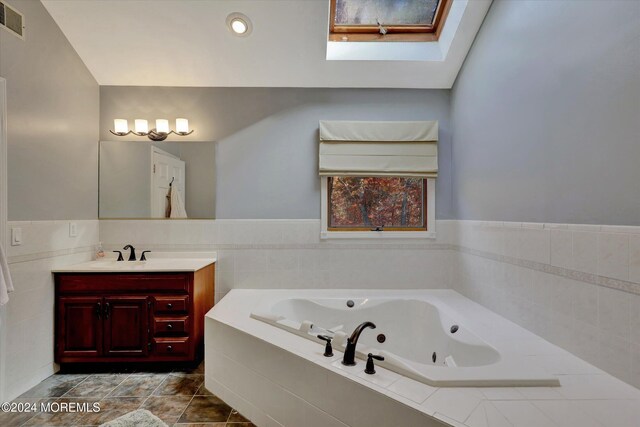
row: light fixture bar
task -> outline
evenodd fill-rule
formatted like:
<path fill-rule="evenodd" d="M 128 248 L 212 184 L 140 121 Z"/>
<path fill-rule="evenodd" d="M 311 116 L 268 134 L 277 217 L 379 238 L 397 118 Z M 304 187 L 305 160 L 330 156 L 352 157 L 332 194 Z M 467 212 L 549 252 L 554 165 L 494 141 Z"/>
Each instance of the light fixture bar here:
<path fill-rule="evenodd" d="M 129 130 L 128 120 L 124 119 L 114 119 L 114 130 L 109 130 L 112 135 L 119 136 L 126 136 L 130 134 L 138 136 L 145 136 L 154 141 L 164 141 L 169 135 L 174 134 L 178 136 L 186 136 L 191 134 L 195 131 L 189 129 L 189 123 L 187 118 L 178 118 L 176 121 L 176 131 L 169 129 L 169 121 L 166 119 L 156 119 L 156 128 L 149 129 L 148 121 L 145 119 L 135 119 L 134 124 L 134 130 Z"/>

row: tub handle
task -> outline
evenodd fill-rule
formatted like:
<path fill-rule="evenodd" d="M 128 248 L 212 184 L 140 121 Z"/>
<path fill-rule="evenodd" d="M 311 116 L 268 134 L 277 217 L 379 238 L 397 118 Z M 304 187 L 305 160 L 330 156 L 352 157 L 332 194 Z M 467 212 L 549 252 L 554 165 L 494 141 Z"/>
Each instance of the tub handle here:
<path fill-rule="evenodd" d="M 371 353 L 369 353 L 366 365 L 366 368 L 364 372 L 371 375 L 376 373 L 373 359 L 380 361 L 384 361 L 384 357 L 380 355 L 374 355 Z"/>
<path fill-rule="evenodd" d="M 325 350 L 323 355 L 326 357 L 333 357 L 332 345 L 331 343 L 332 339 L 333 338 L 327 335 L 317 335 L 318 338 L 324 341 L 326 341 Z"/>

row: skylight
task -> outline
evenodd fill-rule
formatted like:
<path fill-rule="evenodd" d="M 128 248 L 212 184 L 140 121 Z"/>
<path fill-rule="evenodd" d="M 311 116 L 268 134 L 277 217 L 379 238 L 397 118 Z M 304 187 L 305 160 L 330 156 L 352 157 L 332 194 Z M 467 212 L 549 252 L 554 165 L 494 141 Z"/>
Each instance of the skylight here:
<path fill-rule="evenodd" d="M 437 40 L 449 10 L 452 0 L 331 0 L 330 28 L 329 41 L 357 42 L 362 41 L 433 41 Z"/>
<path fill-rule="evenodd" d="M 375 15 L 385 17 L 394 24 L 376 26 L 378 32 L 372 32 L 371 26 L 362 24 L 372 17 L 373 12 L 363 10 L 351 13 L 351 18 L 331 16 L 330 23 L 341 22 L 350 22 L 344 19 L 359 20 L 360 24 L 353 24 L 348 28 L 351 32 L 339 33 L 334 31 L 341 30 L 340 25 L 333 25 L 329 32 L 326 55 L 326 60 L 353 61 L 417 61 L 440 62 L 445 61 L 454 38 L 463 36 L 457 31 L 465 11 L 483 3 L 477 0 L 332 0 L 332 6 L 352 2 L 359 2 L 368 7 L 378 3 L 388 7 L 376 10 Z M 418 17 L 411 21 L 407 17 L 407 10 L 416 10 L 419 5 L 429 6 L 436 9 L 427 9 L 428 13 L 421 15 L 414 13 Z M 428 21 L 432 20 L 432 24 L 420 24 Z M 381 26 L 385 31 L 380 31 Z M 401 4 L 402 8 L 396 8 Z M 389 5 L 395 5 L 395 9 Z"/>

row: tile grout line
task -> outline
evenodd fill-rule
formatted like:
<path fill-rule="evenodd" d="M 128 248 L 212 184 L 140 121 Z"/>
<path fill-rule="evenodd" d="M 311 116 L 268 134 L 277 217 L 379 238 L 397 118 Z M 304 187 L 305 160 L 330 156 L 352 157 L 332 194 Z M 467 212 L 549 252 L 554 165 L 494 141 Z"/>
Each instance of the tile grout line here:
<path fill-rule="evenodd" d="M 228 416 L 226 421 L 225 422 L 225 427 L 229 424 L 229 419 L 230 419 L 232 414 L 234 410 L 234 408 L 231 408 L 231 410 Z"/>
<path fill-rule="evenodd" d="M 175 421 L 174 425 L 178 423 L 192 402 L 195 396 L 196 396 L 197 390 L 196 390 L 182 412 L 178 415 L 176 422 Z M 203 381 L 204 383 L 204 380 Z"/>
<path fill-rule="evenodd" d="M 502 255 L 495 253 L 471 248 L 463 246 L 457 246 L 456 250 L 460 253 L 474 256 L 519 267 L 525 268 L 561 277 L 580 282 L 591 284 L 599 287 L 612 289 L 631 294 L 640 295 L 640 284 L 633 282 L 609 277 L 556 266 L 550 264 Z"/>
<path fill-rule="evenodd" d="M 99 374 L 89 374 L 85 379 L 69 390 L 64 394 L 59 397 L 70 397 L 85 398 L 82 396 L 67 396 L 67 394 L 79 386 L 91 377 L 97 375 L 101 375 Z M 104 396 L 99 399 L 98 402 L 107 397 L 119 386 L 127 379 L 132 375 L 128 374 L 125 378 L 114 387 Z M 119 374 L 114 374 L 117 375 L 121 375 Z"/>
<path fill-rule="evenodd" d="M 82 246 L 82 247 L 63 249 L 19 255 L 13 255 L 8 258 L 8 265 L 16 264 L 39 261 L 42 260 L 75 255 L 93 253 L 94 248 L 91 246 Z"/>
<path fill-rule="evenodd" d="M 23 422 L 24 423 L 19 424 L 20 427 L 26 426 L 28 422 L 32 420 L 31 419 L 35 417 L 39 412 L 34 412 L 33 415 Z M 38 399 L 37 401 L 38 405 L 42 399 Z"/>
<path fill-rule="evenodd" d="M 153 389 L 149 395 L 145 397 L 141 404 L 139 405 L 138 409 L 141 409 L 148 400 L 150 397 L 154 396 L 155 391 L 167 380 L 170 374 L 169 372 L 164 379 Z"/>
<path fill-rule="evenodd" d="M 62 395 L 57 398 L 60 398 L 66 396 L 66 394 L 73 390 L 74 389 L 78 386 L 83 383 L 89 378 L 95 374 L 88 374 L 84 379 L 74 386 L 68 390 Z M 57 375 L 59 373 L 54 373 L 54 375 Z M 59 375 L 63 375 L 65 374 L 61 374 Z"/>

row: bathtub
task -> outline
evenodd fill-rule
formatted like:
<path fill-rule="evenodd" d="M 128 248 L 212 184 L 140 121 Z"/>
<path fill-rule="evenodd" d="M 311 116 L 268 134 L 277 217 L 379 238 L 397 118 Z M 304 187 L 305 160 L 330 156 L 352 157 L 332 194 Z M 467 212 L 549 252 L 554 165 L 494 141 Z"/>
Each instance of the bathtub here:
<path fill-rule="evenodd" d="M 377 365 L 428 385 L 440 387 L 469 386 L 491 387 L 500 386 L 560 386 L 557 377 L 530 367 L 525 359 L 507 350 L 501 351 L 484 338 L 481 330 L 473 330 L 473 321 L 465 320 L 457 313 L 434 291 L 404 295 L 388 291 L 367 296 L 346 296 L 285 297 L 265 296 L 258 301 L 251 312 L 250 317 L 323 346 L 324 342 L 317 335 L 332 336 L 333 349 L 344 351 L 347 339 L 358 325 L 368 320 L 376 325 L 376 329 L 365 329 L 361 335 L 356 348 L 356 357 L 365 361 L 368 353 L 383 356 L 385 361 L 376 361 Z"/>
<path fill-rule="evenodd" d="M 336 427 L 385 427 L 408 426 L 437 427 L 462 424 L 471 413 L 483 415 L 491 400 L 517 398 L 519 406 L 526 408 L 540 398 L 564 399 L 583 394 L 583 387 L 599 399 L 634 398 L 619 381 L 605 382 L 605 373 L 453 290 L 280 290 L 237 289 L 231 291 L 207 313 L 205 320 L 205 387 L 261 427 L 281 426 Z M 363 320 L 375 323 L 376 329 L 365 329 L 359 340 L 356 366 L 342 365 L 344 339 Z M 385 361 L 376 363 L 376 374 L 364 373 L 366 352 L 384 355 Z M 334 357 L 324 357 L 324 343 L 316 338 L 317 333 L 334 336 Z M 487 387 L 508 387 L 501 390 Z"/>

